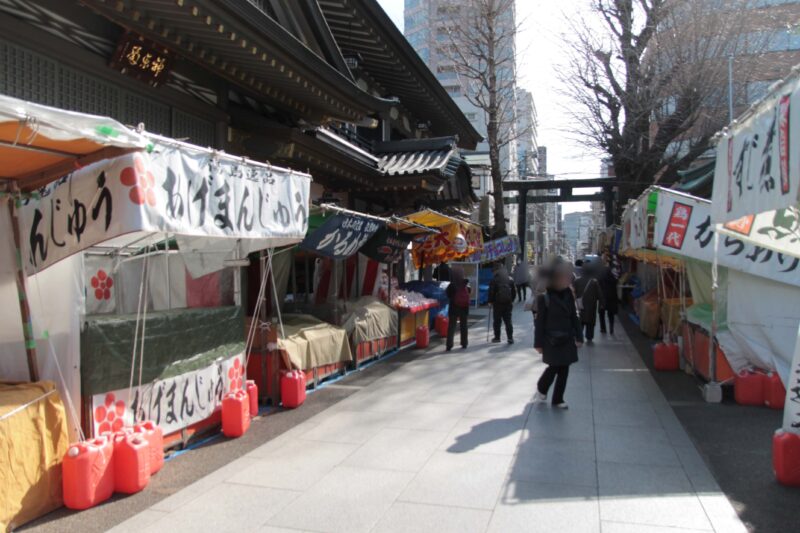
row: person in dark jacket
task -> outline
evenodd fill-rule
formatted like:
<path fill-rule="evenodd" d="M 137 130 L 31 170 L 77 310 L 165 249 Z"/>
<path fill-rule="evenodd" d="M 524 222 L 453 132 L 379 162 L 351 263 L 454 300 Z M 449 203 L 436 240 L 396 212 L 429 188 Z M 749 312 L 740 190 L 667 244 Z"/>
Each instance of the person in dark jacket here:
<path fill-rule="evenodd" d="M 579 314 L 582 323 L 585 329 L 585 337 L 588 344 L 592 343 L 594 335 L 594 329 L 597 321 L 598 309 L 602 305 L 603 299 L 603 294 L 597 278 L 597 274 L 598 270 L 594 264 L 590 263 L 584 263 L 581 274 L 574 282 L 575 295 Z"/>
<path fill-rule="evenodd" d="M 602 275 L 599 279 L 600 286 L 603 297 L 599 312 L 600 331 L 602 335 L 607 332 L 606 323 L 606 315 L 608 318 L 608 331 L 613 337 L 614 333 L 614 324 L 615 316 L 618 311 L 618 295 L 617 290 L 618 280 L 613 268 L 610 256 L 606 254 L 603 259 L 605 264 Z"/>
<path fill-rule="evenodd" d="M 535 320 L 534 347 L 543 357 L 544 363 L 548 365 L 537 383 L 537 391 L 534 397 L 534 403 L 545 402 L 551 385 L 556 382 L 551 402 L 554 407 L 565 409 L 569 408 L 564 397 L 570 365 L 578 361 L 578 349 L 583 343 L 582 327 L 577 312 L 574 295 L 570 287 L 572 280 L 571 267 L 566 263 L 560 262 L 553 267 L 546 292 L 538 297 L 537 306 L 538 310 Z"/>
<path fill-rule="evenodd" d="M 456 266 L 450 269 L 449 273 L 450 277 L 450 282 L 446 290 L 446 294 L 448 298 L 448 327 L 446 345 L 446 351 L 452 350 L 457 322 L 460 324 L 460 339 L 462 348 L 466 349 L 468 345 L 468 328 L 467 321 L 469 309 L 469 299 L 470 289 L 468 281 L 465 277 L 462 269 Z"/>
<path fill-rule="evenodd" d="M 515 286 L 505 267 L 501 265 L 497 267 L 493 278 L 489 286 L 488 301 L 492 306 L 493 312 L 494 337 L 491 342 L 496 343 L 501 342 L 501 326 L 504 322 L 509 345 L 514 343 L 513 335 L 512 312 L 515 294 Z"/>
<path fill-rule="evenodd" d="M 531 277 L 530 274 L 530 268 L 527 262 L 522 258 L 520 258 L 513 272 L 513 280 L 516 287 L 517 297 L 519 302 L 524 302 L 527 298 L 527 290 L 529 286 Z"/>

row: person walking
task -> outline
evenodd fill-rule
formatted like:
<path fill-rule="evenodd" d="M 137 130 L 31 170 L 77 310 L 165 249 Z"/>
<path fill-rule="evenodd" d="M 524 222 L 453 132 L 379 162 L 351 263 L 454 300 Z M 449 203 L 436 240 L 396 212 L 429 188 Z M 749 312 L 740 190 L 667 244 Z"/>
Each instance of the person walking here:
<path fill-rule="evenodd" d="M 492 306 L 493 314 L 494 337 L 492 340 L 493 344 L 501 342 L 501 324 L 505 323 L 506 334 L 508 343 L 513 345 L 514 341 L 513 336 L 512 312 L 515 290 L 514 283 L 508 273 L 507 269 L 502 265 L 497 267 L 493 278 L 489 286 L 488 301 Z"/>
<path fill-rule="evenodd" d="M 450 278 L 450 282 L 446 290 L 446 295 L 448 298 L 448 326 L 446 344 L 446 351 L 451 351 L 454 344 L 454 339 L 457 323 L 460 325 L 460 340 L 462 348 L 466 349 L 468 345 L 468 327 L 467 322 L 470 300 L 470 289 L 468 281 L 465 277 L 462 268 L 457 266 L 451 268 L 449 272 Z"/>
<path fill-rule="evenodd" d="M 618 278 L 614 271 L 613 265 L 609 254 L 604 254 L 603 259 L 605 265 L 599 281 L 603 298 L 599 311 L 600 331 L 603 335 L 608 331 L 613 337 L 614 333 L 614 325 L 615 317 L 618 311 L 618 292 L 617 294 Z M 608 319 L 608 330 L 606 326 L 606 315 Z"/>
<path fill-rule="evenodd" d="M 538 381 L 533 403 L 546 402 L 549 389 L 555 380 L 555 384 L 551 404 L 556 408 L 567 409 L 568 405 L 564 399 L 570 365 L 578 361 L 578 349 L 583 343 L 582 327 L 577 312 L 575 299 L 570 286 L 572 282 L 571 266 L 565 262 L 557 262 L 550 272 L 546 292 L 538 297 L 537 307 L 538 311 L 535 316 L 534 346 L 537 352 L 543 355 L 543 362 L 548 365 Z"/>
<path fill-rule="evenodd" d="M 529 266 L 523 258 L 520 258 L 513 272 L 513 280 L 516 287 L 517 299 L 520 302 L 524 302 L 527 297 L 527 290 L 530 284 L 530 273 Z"/>
<path fill-rule="evenodd" d="M 592 263 L 584 263 L 579 277 L 574 281 L 574 285 L 577 307 L 581 321 L 585 330 L 584 334 L 587 344 L 592 344 L 594 336 L 594 329 L 596 324 L 598 312 L 598 308 L 602 303 L 603 295 L 597 277 L 597 270 Z"/>

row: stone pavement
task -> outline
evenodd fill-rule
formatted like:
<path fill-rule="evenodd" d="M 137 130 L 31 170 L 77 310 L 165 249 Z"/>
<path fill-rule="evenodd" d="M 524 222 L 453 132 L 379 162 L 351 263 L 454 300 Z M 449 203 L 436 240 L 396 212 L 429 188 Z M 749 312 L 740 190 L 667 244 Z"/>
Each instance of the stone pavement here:
<path fill-rule="evenodd" d="M 113 531 L 323 532 L 533 532 L 676 533 L 684 531 L 740 532 L 743 526 L 620 326 L 614 338 L 598 337 L 595 344 L 580 349 L 581 362 L 572 366 L 566 396 L 571 408 L 566 412 L 530 403 L 543 363 L 533 351 L 531 315 L 515 308 L 516 345 L 488 344 L 484 320 L 471 328 L 470 349 L 445 353 L 441 344 L 434 342 L 427 355 L 402 367 L 273 440 L 120 524 Z"/>

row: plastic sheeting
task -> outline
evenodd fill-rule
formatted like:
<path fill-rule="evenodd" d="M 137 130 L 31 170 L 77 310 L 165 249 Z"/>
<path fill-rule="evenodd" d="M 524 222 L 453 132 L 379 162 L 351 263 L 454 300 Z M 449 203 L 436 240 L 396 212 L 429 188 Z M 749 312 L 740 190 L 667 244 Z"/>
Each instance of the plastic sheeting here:
<path fill-rule="evenodd" d="M 731 333 L 743 350 L 746 357 L 753 364 L 762 368 L 776 370 L 785 384 L 789 375 L 789 369 L 794 351 L 800 317 L 800 288 L 733 271 L 729 271 L 728 296 L 728 326 Z"/>
<path fill-rule="evenodd" d="M 82 279 L 83 267 L 82 257 L 78 255 L 67 259 L 48 269 L 28 278 L 27 286 L 35 337 L 37 341 L 37 360 L 40 379 L 56 382 L 61 398 L 70 398 L 77 410 L 80 405 L 80 362 L 79 339 L 80 315 L 82 311 L 84 296 Z M 15 280 L 14 252 L 8 206 L 5 201 L 0 201 L 0 246 L 0 302 L 4 303 L 0 308 L 0 380 L 11 381 L 29 381 L 26 353 L 24 347 L 23 331 Z M 75 418 L 69 416 L 70 439 L 78 440 L 78 433 Z M 63 379 L 59 378 L 59 365 Z M 46 330 L 48 338 L 43 338 Z"/>
<path fill-rule="evenodd" d="M 345 330 L 326 323 L 310 315 L 287 314 L 283 316 L 283 330 L 286 336 L 278 341 L 280 349 L 285 350 L 294 368 L 305 370 L 328 364 L 352 361 L 352 354 Z"/>
<path fill-rule="evenodd" d="M 345 318 L 343 326 L 346 331 L 351 332 L 353 341 L 356 345 L 362 342 L 396 336 L 398 331 L 398 316 L 397 311 L 371 296 L 365 296 L 354 302 L 348 302 L 347 307 L 352 310 Z"/>
<path fill-rule="evenodd" d="M 143 383 L 175 376 L 203 367 L 220 357 L 225 357 L 242 352 L 244 348 L 244 327 L 242 310 L 238 307 L 222 307 L 185 310 L 173 310 L 148 313 L 146 320 L 146 340 L 144 350 Z M 136 315 L 87 317 L 81 339 L 82 369 L 82 390 L 84 395 L 100 394 L 109 391 L 127 388 L 129 384 Z"/>
<path fill-rule="evenodd" d="M 0 471 L 0 530 L 9 531 L 62 505 L 61 459 L 66 452 L 69 443 L 65 411 L 62 401 L 52 382 L 9 384 L 0 384 L 0 456 L 2 460 Z"/>

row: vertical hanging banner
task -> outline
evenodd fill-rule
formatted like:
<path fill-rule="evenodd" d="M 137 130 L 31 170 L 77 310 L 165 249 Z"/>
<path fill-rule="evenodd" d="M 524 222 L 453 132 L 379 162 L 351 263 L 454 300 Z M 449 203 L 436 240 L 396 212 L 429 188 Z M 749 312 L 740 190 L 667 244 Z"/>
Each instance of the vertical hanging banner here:
<path fill-rule="evenodd" d="M 390 264 L 401 260 L 406 249 L 411 241 L 411 236 L 396 231 L 389 228 L 383 227 L 377 231 L 373 237 L 366 242 L 361 251 L 364 255 L 380 263 Z"/>
<path fill-rule="evenodd" d="M 712 220 L 715 224 L 728 222 L 750 215 L 797 206 L 800 187 L 800 155 L 797 150 L 800 140 L 800 81 L 795 75 L 793 80 L 785 82 L 754 108 L 751 113 L 725 130 L 719 139 L 716 149 L 717 155 L 714 178 L 712 212 Z"/>
<path fill-rule="evenodd" d="M 361 249 L 365 244 L 380 228 L 384 227 L 382 222 L 369 217 L 364 217 L 348 213 L 340 213 L 330 217 L 315 231 L 306 236 L 300 244 L 301 248 L 335 259 L 344 259 L 353 255 Z"/>
<path fill-rule="evenodd" d="M 38 197 L 25 200 L 21 208 L 24 262 L 29 275 L 74 253 L 123 235 L 139 232 L 212 237 L 229 237 L 247 239 L 264 239 L 270 247 L 298 242 L 306 235 L 308 218 L 309 176 L 288 171 L 251 164 L 242 160 L 156 143 L 152 153 L 140 152 L 98 162 L 80 169 L 42 188 Z"/>

